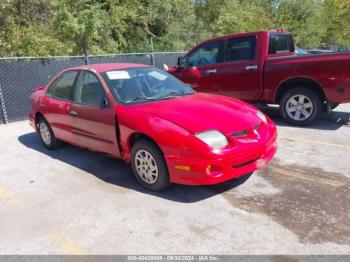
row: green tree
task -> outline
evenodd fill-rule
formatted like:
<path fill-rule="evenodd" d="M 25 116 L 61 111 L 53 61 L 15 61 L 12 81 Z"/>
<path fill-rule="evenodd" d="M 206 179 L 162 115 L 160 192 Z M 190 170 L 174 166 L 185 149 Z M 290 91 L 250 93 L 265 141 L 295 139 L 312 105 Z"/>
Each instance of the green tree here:
<path fill-rule="evenodd" d="M 64 45 L 56 38 L 51 33 L 52 29 L 50 19 L 54 13 L 54 8 L 51 0 L 9 0 L 0 2 L 0 56 L 39 56 L 54 55 L 62 53 L 65 49 Z"/>
<path fill-rule="evenodd" d="M 283 28 L 288 30 L 294 34 L 297 44 L 303 47 L 309 47 L 321 45 L 321 40 L 325 33 L 324 27 L 320 26 L 323 22 L 322 14 L 321 10 L 322 6 L 316 1 L 292 0 L 236 0 L 229 3 L 218 20 L 217 26 L 218 30 L 221 34 L 272 29 Z"/>
<path fill-rule="evenodd" d="M 293 33 L 296 43 L 300 46 L 306 48 L 318 46 L 322 45 L 322 39 L 326 32 L 324 25 L 323 27 L 324 19 L 322 16 L 322 7 L 318 1 L 293 0 L 289 1 L 283 0 L 285 1 L 280 1 L 280 5 L 276 6 L 275 14 L 276 20 L 274 26 L 279 26 L 288 30 Z"/>
<path fill-rule="evenodd" d="M 159 51 L 169 51 L 186 50 L 201 41 L 213 37 L 232 33 L 280 28 L 285 28 L 293 33 L 298 46 L 307 48 L 331 44 L 338 44 L 345 47 L 350 47 L 350 9 L 349 0 L 191 0 L 74 0 L 1 0 L 0 5 L 0 56 L 25 56 L 80 55 L 89 48 L 89 54 L 98 54 L 128 52 Z"/>
<path fill-rule="evenodd" d="M 54 29 L 57 37 L 64 43 L 68 43 L 71 48 L 70 53 L 80 54 L 90 49 L 92 53 L 100 53 L 104 51 L 95 43 L 100 40 L 103 35 L 104 28 L 106 16 L 101 4 L 97 1 L 85 0 L 68 1 L 64 0 L 60 0 L 56 3 L 57 13 L 54 22 Z"/>
<path fill-rule="evenodd" d="M 171 1 L 155 0 L 149 0 L 145 6 L 146 10 L 146 17 L 147 17 L 145 30 L 147 31 L 148 37 L 153 39 L 157 50 L 183 50 L 195 45 L 196 31 L 196 20 L 193 2 L 190 0 L 175 0 Z"/>
<path fill-rule="evenodd" d="M 325 19 L 324 25 L 326 29 L 326 33 L 322 39 L 324 44 L 336 44 L 340 45 L 344 47 L 350 47 L 350 2 L 347 0 L 325 0 L 323 4 L 323 10 L 322 15 Z"/>

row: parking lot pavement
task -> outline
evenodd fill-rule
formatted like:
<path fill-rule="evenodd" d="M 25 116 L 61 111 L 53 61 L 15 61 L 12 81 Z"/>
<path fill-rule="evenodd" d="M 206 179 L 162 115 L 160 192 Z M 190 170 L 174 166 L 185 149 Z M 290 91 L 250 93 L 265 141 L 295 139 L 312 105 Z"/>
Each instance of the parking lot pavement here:
<path fill-rule="evenodd" d="M 302 128 L 288 126 L 279 119 L 274 108 L 265 110 L 278 123 L 279 137 L 279 150 L 271 165 L 250 176 L 212 187 L 199 187 L 175 185 L 160 193 L 153 193 L 142 189 L 133 177 L 129 166 L 118 160 L 69 145 L 55 151 L 47 151 L 26 121 L 0 126 L 0 254 L 220 254 L 350 254 L 350 128 L 348 124 L 350 116 L 350 104 L 341 106 L 322 121 L 310 127 Z"/>

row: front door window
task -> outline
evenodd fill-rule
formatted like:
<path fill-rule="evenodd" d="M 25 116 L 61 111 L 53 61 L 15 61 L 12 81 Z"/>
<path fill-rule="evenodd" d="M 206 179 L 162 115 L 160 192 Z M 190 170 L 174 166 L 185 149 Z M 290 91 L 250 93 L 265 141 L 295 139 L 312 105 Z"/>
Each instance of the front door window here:
<path fill-rule="evenodd" d="M 222 62 L 223 52 L 224 41 L 218 41 L 216 42 L 209 43 L 205 45 L 204 45 L 193 52 L 189 55 L 185 61 L 185 66 L 190 67 L 214 64 Z"/>

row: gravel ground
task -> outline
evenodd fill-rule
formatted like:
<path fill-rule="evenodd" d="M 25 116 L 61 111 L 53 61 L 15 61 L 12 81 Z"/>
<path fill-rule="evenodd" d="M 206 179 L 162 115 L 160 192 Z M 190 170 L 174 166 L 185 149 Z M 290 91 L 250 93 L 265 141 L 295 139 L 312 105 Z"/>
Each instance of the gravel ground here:
<path fill-rule="evenodd" d="M 118 160 L 93 152 L 68 145 L 55 151 L 47 151 L 26 121 L 0 126 L 0 254 L 219 254 L 350 254 L 350 103 L 339 107 L 322 121 L 310 127 L 302 128 L 288 126 L 280 120 L 275 108 L 264 109 L 278 125 L 279 135 L 279 150 L 271 165 L 247 177 L 210 187 L 199 187 L 174 185 L 164 192 L 154 193 L 144 190 L 133 177 L 129 166 Z"/>

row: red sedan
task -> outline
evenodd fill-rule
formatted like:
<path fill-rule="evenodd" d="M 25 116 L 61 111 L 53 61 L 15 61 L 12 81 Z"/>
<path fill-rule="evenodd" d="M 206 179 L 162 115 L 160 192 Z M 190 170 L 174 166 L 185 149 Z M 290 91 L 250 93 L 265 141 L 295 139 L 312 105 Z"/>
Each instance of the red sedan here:
<path fill-rule="evenodd" d="M 251 105 L 233 98 L 194 92 L 192 89 L 164 71 L 140 64 L 97 64 L 70 68 L 63 71 L 45 86 L 38 87 L 31 96 L 31 111 L 29 115 L 30 123 L 38 132 L 44 145 L 49 149 L 57 148 L 62 141 L 120 158 L 131 164 L 133 172 L 140 183 L 147 188 L 160 191 L 172 183 L 196 185 L 215 184 L 248 174 L 267 164 L 273 157 L 277 149 L 276 140 L 277 136 L 276 127 L 270 119 Z"/>

